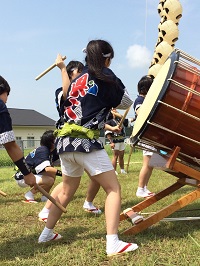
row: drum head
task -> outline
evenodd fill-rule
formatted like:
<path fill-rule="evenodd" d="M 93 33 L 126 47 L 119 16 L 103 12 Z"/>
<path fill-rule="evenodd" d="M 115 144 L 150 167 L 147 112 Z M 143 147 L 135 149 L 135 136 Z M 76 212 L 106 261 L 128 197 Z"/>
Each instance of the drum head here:
<path fill-rule="evenodd" d="M 161 100 L 165 93 L 168 87 L 170 82 L 168 79 L 171 78 L 176 68 L 177 64 L 173 63 L 179 58 L 179 54 L 175 51 L 171 53 L 171 54 L 162 67 L 155 78 L 145 98 L 143 103 L 140 108 L 139 113 L 134 125 L 133 130 L 131 137 L 131 142 L 132 140 L 133 145 L 136 145 L 140 140 L 143 134 L 147 128 L 148 126 L 148 120 L 150 120 L 154 114 L 158 105 L 158 100 Z"/>

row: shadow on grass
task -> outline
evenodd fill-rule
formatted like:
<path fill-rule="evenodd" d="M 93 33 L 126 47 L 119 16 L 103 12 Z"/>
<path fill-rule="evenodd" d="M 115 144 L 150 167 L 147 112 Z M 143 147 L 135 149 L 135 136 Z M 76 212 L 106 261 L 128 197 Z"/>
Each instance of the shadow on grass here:
<path fill-rule="evenodd" d="M 147 243 L 154 240 L 154 241 L 159 239 L 160 241 L 168 239 L 184 239 L 188 237 L 188 234 L 194 234 L 192 233 L 199 230 L 199 221 L 184 221 L 168 222 L 164 222 L 164 221 L 156 224 L 151 227 L 146 229 L 143 231 L 135 235 L 131 236 L 127 236 L 129 240 L 133 237 L 137 238 L 137 242 L 139 245 L 138 240 L 142 244 Z"/>
<path fill-rule="evenodd" d="M 12 194 L 12 198 L 8 196 L 10 195 L 8 193 L 6 197 L 0 197 L 0 205 L 1 203 L 4 204 L 9 204 L 14 203 L 14 204 L 22 202 L 24 200 L 26 199 L 21 195 L 16 195 L 14 199 Z"/>
<path fill-rule="evenodd" d="M 76 241 L 77 235 L 78 235 L 87 231 L 87 228 L 78 226 L 80 227 L 71 227 L 59 232 L 63 237 L 63 238 L 57 241 L 55 241 L 44 243 L 40 243 L 42 244 L 37 243 L 39 235 L 35 234 L 29 237 L 25 237 L 25 236 L 18 237 L 11 241 L 6 241 L 5 243 L 1 243 L 0 246 L 0 261 L 5 260 L 14 260 L 17 258 L 23 259 L 27 259 L 35 256 L 36 253 L 47 253 L 52 246 L 60 246 L 68 244 L 69 245 L 75 241 Z"/>

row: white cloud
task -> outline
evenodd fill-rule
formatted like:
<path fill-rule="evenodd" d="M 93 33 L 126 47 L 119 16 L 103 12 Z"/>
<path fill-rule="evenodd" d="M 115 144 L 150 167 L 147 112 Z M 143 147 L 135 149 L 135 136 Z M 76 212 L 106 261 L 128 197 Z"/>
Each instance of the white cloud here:
<path fill-rule="evenodd" d="M 151 62 L 152 52 L 145 47 L 146 46 L 137 45 L 133 45 L 129 47 L 126 54 L 126 58 L 128 59 L 128 63 L 131 68 L 141 68 L 149 66 L 150 62 Z"/>

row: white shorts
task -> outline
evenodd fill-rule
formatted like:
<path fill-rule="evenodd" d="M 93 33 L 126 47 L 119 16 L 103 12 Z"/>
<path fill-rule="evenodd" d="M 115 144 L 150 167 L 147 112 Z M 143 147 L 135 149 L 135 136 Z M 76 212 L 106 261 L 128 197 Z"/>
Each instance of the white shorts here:
<path fill-rule="evenodd" d="M 125 150 L 125 146 L 124 142 L 118 142 L 113 144 L 115 144 L 114 150 L 118 150 L 121 151 Z"/>
<path fill-rule="evenodd" d="M 139 142 L 138 144 L 140 144 L 138 145 L 144 148 L 147 148 L 147 150 L 143 149 L 143 156 L 152 156 L 153 154 L 152 150 L 156 150 L 155 151 L 157 150 L 152 146 Z"/>
<path fill-rule="evenodd" d="M 104 149 L 100 150 L 95 150 L 89 153 L 75 152 L 65 152 L 61 154 L 60 153 L 61 167 L 63 174 L 64 174 L 71 177 L 79 177 L 83 175 L 84 170 L 85 170 L 92 176 L 94 176 L 114 169 L 112 165 L 111 161 L 107 153 Z"/>
<path fill-rule="evenodd" d="M 147 150 L 143 150 L 143 156 L 152 156 L 153 154 L 153 152 Z"/>
<path fill-rule="evenodd" d="M 24 179 L 20 179 L 22 180 L 16 180 L 16 182 L 19 186 L 24 188 L 30 186 L 26 184 Z M 34 175 L 36 179 L 36 183 L 38 184 L 42 177 L 42 175 Z"/>

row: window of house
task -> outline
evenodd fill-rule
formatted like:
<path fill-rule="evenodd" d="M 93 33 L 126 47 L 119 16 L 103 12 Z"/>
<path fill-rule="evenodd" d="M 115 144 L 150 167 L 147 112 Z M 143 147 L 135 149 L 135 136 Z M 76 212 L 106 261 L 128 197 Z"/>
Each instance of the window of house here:
<path fill-rule="evenodd" d="M 22 138 L 18 136 L 16 136 L 16 142 L 22 150 L 24 149 L 23 144 Z"/>
<path fill-rule="evenodd" d="M 35 145 L 34 146 L 35 142 L 34 137 L 27 137 L 27 148 L 33 148 Z"/>

